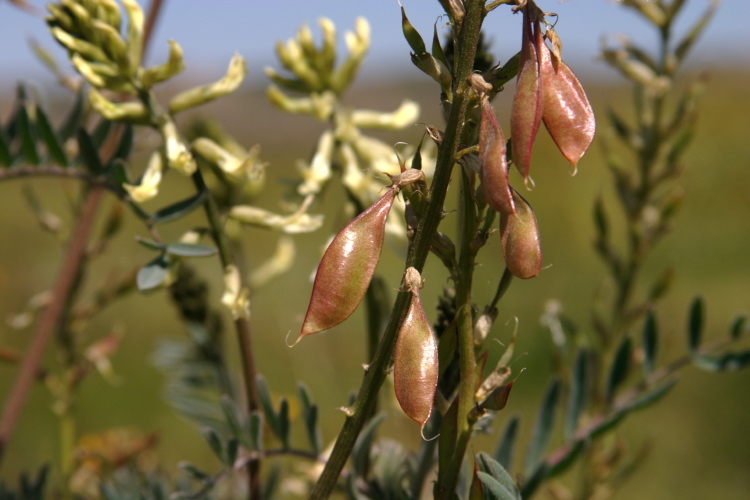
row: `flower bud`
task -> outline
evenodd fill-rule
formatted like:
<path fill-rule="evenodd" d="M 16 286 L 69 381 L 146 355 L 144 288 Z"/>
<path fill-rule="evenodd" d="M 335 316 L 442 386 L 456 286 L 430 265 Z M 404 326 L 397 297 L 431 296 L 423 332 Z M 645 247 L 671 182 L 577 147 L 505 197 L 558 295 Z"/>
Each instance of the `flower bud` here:
<path fill-rule="evenodd" d="M 508 214 L 513 214 L 515 209 L 508 179 L 508 167 L 506 157 L 506 142 L 494 112 L 488 100 L 484 100 L 482 104 L 479 137 L 479 171 L 484 198 L 491 207 L 498 212 Z"/>
<path fill-rule="evenodd" d="M 97 89 L 93 88 L 89 94 L 89 100 L 92 107 L 107 120 L 114 121 L 125 121 L 131 123 L 146 123 L 148 119 L 148 111 L 142 102 L 134 101 L 115 103 L 110 101 L 101 93 Z"/>
<path fill-rule="evenodd" d="M 512 190 L 516 210 L 514 214 L 500 213 L 500 226 L 503 254 L 507 268 L 513 275 L 522 279 L 527 279 L 537 276 L 541 269 L 541 253 L 538 224 L 533 210 L 523 197 L 514 190 Z"/>
<path fill-rule="evenodd" d="M 147 88 L 173 77 L 183 71 L 184 67 L 183 54 L 182 50 L 179 44 L 173 40 L 168 40 L 169 48 L 169 54 L 167 62 L 163 64 L 146 69 L 141 75 L 141 82 L 143 86 Z"/>
<path fill-rule="evenodd" d="M 535 39 L 541 38 L 540 24 L 538 20 L 532 19 L 531 9 L 536 7 L 528 4 L 523 10 L 523 29 L 521 57 L 516 89 L 511 111 L 511 141 L 513 162 L 524 178 L 528 178 L 532 150 L 534 142 L 542 117 L 542 78 Z"/>
<path fill-rule="evenodd" d="M 239 54 L 235 54 L 231 60 L 226 74 L 217 82 L 185 91 L 178 94 L 170 101 L 169 106 L 170 112 L 175 113 L 213 100 L 233 92 L 237 89 L 244 79 L 247 71 L 245 60 Z"/>
<path fill-rule="evenodd" d="M 310 302 L 300 334 L 296 342 L 305 336 L 329 329 L 343 322 L 353 313 L 366 293 L 379 259 L 384 239 L 386 219 L 397 194 L 397 189 L 390 189 L 379 200 L 344 227 L 334 238 L 326 250 L 317 270 Z"/>
<path fill-rule="evenodd" d="M 146 201 L 154 197 L 158 194 L 158 188 L 162 178 L 163 162 L 161 152 L 157 151 L 152 154 L 146 170 L 142 176 L 139 185 L 122 184 L 122 186 L 128 193 L 135 203 L 140 203 Z"/>
<path fill-rule="evenodd" d="M 595 131 L 595 120 L 592 108 L 583 89 L 575 75 L 570 69 L 557 55 L 551 52 L 543 40 L 538 47 L 543 82 L 543 113 L 542 117 L 546 128 L 561 152 L 570 163 L 575 167 L 592 142 Z"/>
<path fill-rule="evenodd" d="M 413 293 L 409 309 L 399 331 L 394 357 L 394 383 L 397 400 L 405 414 L 423 426 L 431 414 L 438 378 L 438 359 L 437 340 L 425 315 L 419 295 L 419 288 L 421 288 L 421 277 L 415 268 L 409 267 L 403 280 L 407 291 Z"/>

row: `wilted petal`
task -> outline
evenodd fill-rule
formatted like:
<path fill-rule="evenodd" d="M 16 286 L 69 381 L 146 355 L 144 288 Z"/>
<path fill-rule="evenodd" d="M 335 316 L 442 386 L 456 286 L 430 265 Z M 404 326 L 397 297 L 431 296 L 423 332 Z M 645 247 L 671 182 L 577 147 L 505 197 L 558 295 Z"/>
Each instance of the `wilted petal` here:
<path fill-rule="evenodd" d="M 346 320 L 358 306 L 365 294 L 378 263 L 384 239 L 386 219 L 396 195 L 396 189 L 390 189 L 377 202 L 354 219 L 336 235 L 326 250 L 317 270 L 310 302 L 298 341 L 305 336 L 332 328 Z"/>
<path fill-rule="evenodd" d="M 508 269 L 514 276 L 524 279 L 532 278 L 538 275 L 541 269 L 541 253 L 538 224 L 533 210 L 523 197 L 513 190 L 513 194 L 516 210 L 515 214 L 501 214 L 500 220 L 501 240 L 504 258 Z"/>
<path fill-rule="evenodd" d="M 486 99 L 482 105 L 479 138 L 479 172 L 484 196 L 490 207 L 499 212 L 510 214 L 514 213 L 515 209 L 508 181 L 508 166 L 506 158 L 506 141 L 490 103 Z"/>

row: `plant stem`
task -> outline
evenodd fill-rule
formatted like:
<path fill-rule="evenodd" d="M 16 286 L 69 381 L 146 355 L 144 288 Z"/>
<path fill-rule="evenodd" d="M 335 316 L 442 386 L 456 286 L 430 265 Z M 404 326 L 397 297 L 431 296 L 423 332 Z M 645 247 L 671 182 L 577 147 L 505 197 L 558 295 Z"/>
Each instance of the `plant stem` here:
<path fill-rule="evenodd" d="M 249 322 L 246 318 L 239 317 L 234 320 L 235 329 L 237 336 L 241 355 L 243 379 L 248 413 L 254 412 L 260 408 L 260 401 L 257 388 L 257 369 L 255 361 L 251 330 Z M 231 265 L 235 265 L 236 260 L 232 255 L 230 243 L 223 229 L 221 217 L 212 194 L 208 192 L 204 202 L 204 210 L 210 226 L 212 237 L 217 246 L 220 260 L 224 269 Z M 254 460 L 247 463 L 249 482 L 250 498 L 260 498 L 261 493 L 260 476 L 260 460 Z M 197 169 L 192 178 L 198 191 L 207 190 L 201 171 Z M 241 272 L 241 288 L 245 286 L 244 276 Z"/>
<path fill-rule="evenodd" d="M 413 242 L 409 249 L 405 268 L 414 267 L 421 272 L 429 252 L 431 240 L 442 218 L 442 211 L 464 123 L 470 89 L 466 81 L 472 71 L 484 10 L 484 2 L 480 0 L 466 0 L 465 5 L 466 13 L 458 37 L 458 51 L 453 82 L 453 101 L 443 140 L 439 148 L 436 169 L 429 193 L 429 202 L 419 221 Z M 411 293 L 400 291 L 397 296 L 377 352 L 366 373 L 354 405 L 350 408 L 326 466 L 311 493 L 310 499 L 325 499 L 330 495 L 347 460 L 384 380 L 393 355 L 399 329 L 407 313 L 411 298 Z"/>

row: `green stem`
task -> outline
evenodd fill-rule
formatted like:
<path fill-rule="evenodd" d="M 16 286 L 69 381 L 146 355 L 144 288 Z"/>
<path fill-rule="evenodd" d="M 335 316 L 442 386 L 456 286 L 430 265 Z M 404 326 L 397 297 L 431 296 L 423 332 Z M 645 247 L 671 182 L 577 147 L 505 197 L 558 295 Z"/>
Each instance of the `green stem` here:
<path fill-rule="evenodd" d="M 409 249 L 405 268 L 414 267 L 421 272 L 429 252 L 431 240 L 442 218 L 442 212 L 456 153 L 463 128 L 470 90 L 466 80 L 471 75 L 484 11 L 484 2 L 480 0 L 467 0 L 465 4 L 466 13 L 458 37 L 459 49 L 453 84 L 453 101 L 443 140 L 439 148 L 436 169 L 429 193 L 429 202 L 425 211 L 420 218 L 413 242 Z M 403 291 L 398 293 L 386 328 L 375 356 L 365 375 L 356 400 L 345 420 L 329 459 L 310 495 L 310 499 L 325 499 L 331 494 L 363 426 L 385 378 L 391 361 L 400 327 L 407 313 L 412 294 Z"/>

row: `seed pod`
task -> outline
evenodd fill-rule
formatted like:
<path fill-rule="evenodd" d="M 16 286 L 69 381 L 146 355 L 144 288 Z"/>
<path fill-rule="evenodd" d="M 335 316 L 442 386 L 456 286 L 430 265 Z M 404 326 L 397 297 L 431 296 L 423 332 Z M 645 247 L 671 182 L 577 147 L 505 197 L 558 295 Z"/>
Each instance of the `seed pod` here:
<path fill-rule="evenodd" d="M 534 142 L 542 117 L 542 108 L 543 104 L 542 93 L 543 82 L 536 45 L 534 39 L 541 36 L 540 25 L 539 21 L 532 19 L 531 9 L 532 5 L 527 5 L 523 10 L 523 30 L 520 66 L 514 98 L 511 111 L 511 117 L 512 155 L 514 164 L 524 178 L 528 179 L 531 155 Z"/>
<path fill-rule="evenodd" d="M 399 331 L 394 360 L 394 382 L 396 397 L 405 414 L 423 426 L 428 419 L 432 409 L 438 378 L 438 359 L 437 340 L 425 316 L 418 291 L 421 286 L 421 278 L 417 270 L 412 267 L 406 270 L 405 285 L 412 294 L 411 303 L 406 317 Z"/>
<path fill-rule="evenodd" d="M 592 108 L 580 83 L 568 66 L 548 48 L 541 38 L 538 47 L 542 77 L 544 82 L 543 91 L 543 113 L 542 117 L 546 128 L 561 152 L 570 163 L 575 167 L 592 142 L 595 132 L 595 120 Z"/>
<path fill-rule="evenodd" d="M 397 193 L 397 189 L 390 189 L 377 202 L 354 219 L 336 235 L 326 250 L 317 270 L 310 302 L 300 335 L 295 343 L 305 336 L 332 328 L 346 320 L 358 306 L 365 294 L 373 275 L 380 256 L 384 239 L 386 219 Z"/>
<path fill-rule="evenodd" d="M 512 189 L 516 210 L 516 214 L 500 214 L 500 226 L 503 254 L 508 270 L 515 276 L 522 279 L 527 279 L 537 276 L 541 269 L 541 253 L 538 224 L 533 210 L 523 197 Z"/>
<path fill-rule="evenodd" d="M 501 213 L 513 214 L 515 209 L 508 181 L 508 167 L 506 157 L 506 144 L 505 139 L 494 112 L 488 100 L 484 100 L 482 105 L 479 136 L 479 166 L 482 189 L 487 203 L 495 210 Z"/>

